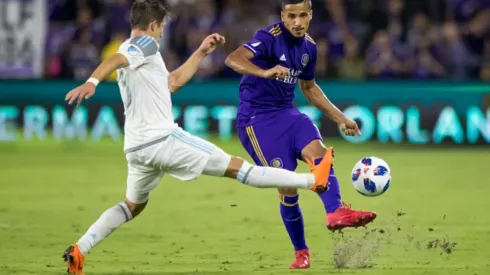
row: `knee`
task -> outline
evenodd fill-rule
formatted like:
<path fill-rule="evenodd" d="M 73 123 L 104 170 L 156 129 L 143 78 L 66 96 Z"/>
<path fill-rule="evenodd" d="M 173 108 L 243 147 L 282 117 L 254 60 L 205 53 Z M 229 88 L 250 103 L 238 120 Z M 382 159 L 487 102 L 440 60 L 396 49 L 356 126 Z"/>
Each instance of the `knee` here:
<path fill-rule="evenodd" d="M 130 211 L 132 215 L 133 218 L 139 215 L 145 208 L 148 202 L 148 201 L 142 204 L 137 204 L 132 202 L 127 199 L 124 202 Z"/>
<path fill-rule="evenodd" d="M 315 140 L 311 142 L 308 145 L 302 149 L 301 153 L 303 160 L 315 160 L 323 157 L 326 152 L 327 148 L 324 145 L 320 140 Z"/>
<path fill-rule="evenodd" d="M 294 196 L 298 195 L 298 190 L 294 188 L 278 188 L 278 191 L 280 195 L 287 196 Z"/>
<path fill-rule="evenodd" d="M 243 165 L 245 161 L 243 159 L 233 156 L 235 157 L 232 157 L 224 175 L 225 177 L 232 178 L 237 178 L 239 172 Z"/>

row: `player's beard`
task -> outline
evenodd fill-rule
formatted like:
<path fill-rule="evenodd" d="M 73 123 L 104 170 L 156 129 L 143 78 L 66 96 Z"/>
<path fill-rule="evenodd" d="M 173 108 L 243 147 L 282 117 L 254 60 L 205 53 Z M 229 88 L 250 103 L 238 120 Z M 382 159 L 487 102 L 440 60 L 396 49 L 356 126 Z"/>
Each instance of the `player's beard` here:
<path fill-rule="evenodd" d="M 305 34 L 305 29 L 303 28 L 293 28 L 292 32 L 293 32 L 295 36 L 300 37 L 304 36 Z"/>

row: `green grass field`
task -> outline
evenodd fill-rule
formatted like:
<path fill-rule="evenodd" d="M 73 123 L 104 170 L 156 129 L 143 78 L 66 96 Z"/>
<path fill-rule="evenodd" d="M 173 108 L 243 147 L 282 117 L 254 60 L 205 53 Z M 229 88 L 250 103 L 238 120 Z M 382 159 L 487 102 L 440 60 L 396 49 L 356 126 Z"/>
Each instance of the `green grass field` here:
<path fill-rule="evenodd" d="M 404 145 L 348 144 L 337 140 L 332 143 L 336 148 L 336 171 L 340 180 L 344 200 L 353 204 L 354 208 L 374 210 L 378 212 L 378 219 L 366 229 L 345 230 L 343 236 L 326 231 L 324 210 L 316 194 L 302 191 L 300 201 L 305 218 L 307 239 L 312 254 L 312 269 L 305 271 L 296 271 L 291 273 L 320 274 L 452 274 L 477 275 L 490 274 L 490 231 L 489 200 L 490 186 L 488 162 L 490 158 L 490 148 L 443 148 L 417 147 Z M 166 177 L 152 195 L 149 206 L 138 218 L 118 230 L 91 252 L 87 258 L 85 272 L 90 275 L 117 274 L 286 274 L 291 272 L 287 268 L 293 257 L 292 249 L 280 218 L 278 197 L 275 190 L 260 190 L 243 186 L 230 180 L 205 177 L 193 182 L 182 182 Z M 104 142 L 98 143 L 64 142 L 20 142 L 13 144 L 0 144 L 0 274 L 64 274 L 66 268 L 60 255 L 68 245 L 76 241 L 104 210 L 121 201 L 125 193 L 126 165 L 121 143 Z M 365 155 L 375 155 L 385 159 L 391 166 L 393 179 L 391 187 L 386 194 L 376 198 L 363 197 L 355 192 L 350 183 L 350 171 L 355 162 Z M 229 153 L 246 156 L 238 141 L 220 144 Z M 300 170 L 307 171 L 303 164 Z"/>

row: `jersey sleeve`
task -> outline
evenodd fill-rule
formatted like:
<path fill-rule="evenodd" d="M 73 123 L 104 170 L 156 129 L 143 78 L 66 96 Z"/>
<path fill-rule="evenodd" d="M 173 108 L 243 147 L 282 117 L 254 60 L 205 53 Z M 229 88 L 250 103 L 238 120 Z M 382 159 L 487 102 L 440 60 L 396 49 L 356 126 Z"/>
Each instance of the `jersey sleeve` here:
<path fill-rule="evenodd" d="M 135 37 L 130 40 L 129 43 L 126 43 L 121 46 L 118 52 L 126 57 L 128 61 L 130 69 L 136 69 L 146 63 L 149 57 L 157 54 L 158 50 L 158 45 L 156 41 L 152 38 L 148 36 L 138 36 L 140 37 Z"/>
<path fill-rule="evenodd" d="M 304 68 L 303 72 L 299 77 L 299 79 L 304 80 L 311 80 L 315 79 L 316 66 L 317 58 L 317 50 L 316 45 L 314 45 L 310 53 L 302 56 L 302 62 L 307 62 L 307 63 Z"/>
<path fill-rule="evenodd" d="M 264 30 L 259 30 L 252 39 L 244 44 L 242 45 L 246 48 L 251 51 L 254 55 L 254 57 L 261 57 L 259 56 L 267 57 L 272 55 L 272 51 L 274 43 L 274 39 L 272 34 Z"/>

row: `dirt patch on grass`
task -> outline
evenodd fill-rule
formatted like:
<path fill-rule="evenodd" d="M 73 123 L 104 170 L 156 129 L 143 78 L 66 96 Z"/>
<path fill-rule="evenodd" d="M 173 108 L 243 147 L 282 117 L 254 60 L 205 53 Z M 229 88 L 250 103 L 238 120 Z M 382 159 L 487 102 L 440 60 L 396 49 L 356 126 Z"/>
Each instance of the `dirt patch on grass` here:
<path fill-rule="evenodd" d="M 447 239 L 447 237 L 446 237 L 442 239 L 436 239 L 430 240 L 427 242 L 426 249 L 431 250 L 441 251 L 441 255 L 446 254 L 452 254 L 457 244 L 458 243 Z"/>
<path fill-rule="evenodd" d="M 360 269 L 373 267 L 375 259 L 379 254 L 383 245 L 393 245 L 394 239 L 399 247 L 401 239 L 403 248 L 407 251 L 415 250 L 420 251 L 424 249 L 431 251 L 438 251 L 442 255 L 449 255 L 453 253 L 457 244 L 456 242 L 452 241 L 447 237 L 434 237 L 429 239 L 422 237 L 416 233 L 415 225 L 410 226 L 405 223 L 402 223 L 402 219 L 407 215 L 402 209 L 394 212 L 390 226 L 382 228 L 374 228 L 375 223 L 364 230 L 364 234 L 361 236 L 357 235 L 353 236 L 348 233 L 353 229 L 347 229 L 342 233 L 333 233 L 333 240 L 334 247 L 333 252 L 333 264 L 335 268 L 355 268 Z M 426 230 L 432 234 L 440 234 L 433 228 L 431 227 Z M 441 219 L 445 220 L 446 215 Z"/>
<path fill-rule="evenodd" d="M 373 259 L 380 254 L 379 253 L 385 231 L 382 229 L 376 229 L 368 230 L 366 229 L 363 236 L 348 237 L 344 234 L 334 234 L 334 243 L 333 260 L 335 268 L 355 268 L 360 269 L 373 267 Z"/>

